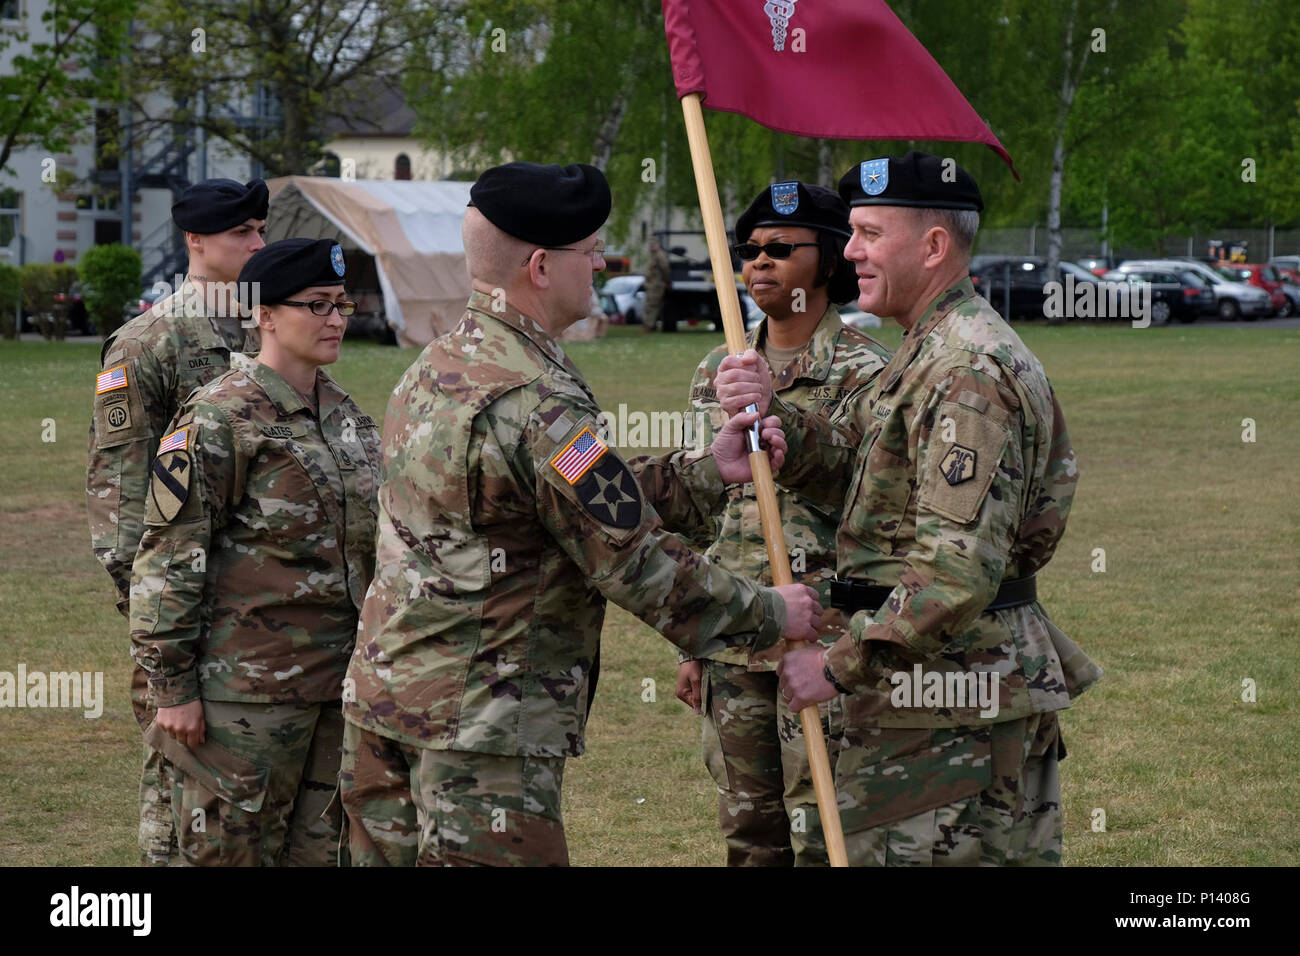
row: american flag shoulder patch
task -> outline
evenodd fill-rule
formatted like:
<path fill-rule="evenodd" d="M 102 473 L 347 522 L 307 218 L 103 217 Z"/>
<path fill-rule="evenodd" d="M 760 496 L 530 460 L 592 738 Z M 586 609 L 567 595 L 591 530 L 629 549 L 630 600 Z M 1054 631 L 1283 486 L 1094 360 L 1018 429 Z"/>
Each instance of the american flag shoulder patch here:
<path fill-rule="evenodd" d="M 601 457 L 606 451 L 608 446 L 597 437 L 589 427 L 584 427 L 574 438 L 550 459 L 550 463 L 557 471 L 571 485 L 580 480 Z"/>
<path fill-rule="evenodd" d="M 97 374 L 96 395 L 126 387 L 128 383 L 125 364 Z"/>
<path fill-rule="evenodd" d="M 157 453 L 160 455 L 166 452 L 187 448 L 188 428 L 182 428 L 164 437 L 160 442 Z"/>

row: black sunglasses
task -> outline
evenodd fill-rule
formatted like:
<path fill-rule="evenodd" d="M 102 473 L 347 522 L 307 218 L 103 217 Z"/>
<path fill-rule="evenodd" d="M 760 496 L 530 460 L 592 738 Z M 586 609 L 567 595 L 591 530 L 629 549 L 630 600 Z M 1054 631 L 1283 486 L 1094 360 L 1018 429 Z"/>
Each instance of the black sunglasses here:
<path fill-rule="evenodd" d="M 751 261 L 757 259 L 760 253 L 766 253 L 770 259 L 787 259 L 795 248 L 816 246 L 819 244 L 810 242 L 798 243 L 793 243 L 773 241 L 760 246 L 749 242 L 735 245 L 734 250 L 742 261 Z"/>

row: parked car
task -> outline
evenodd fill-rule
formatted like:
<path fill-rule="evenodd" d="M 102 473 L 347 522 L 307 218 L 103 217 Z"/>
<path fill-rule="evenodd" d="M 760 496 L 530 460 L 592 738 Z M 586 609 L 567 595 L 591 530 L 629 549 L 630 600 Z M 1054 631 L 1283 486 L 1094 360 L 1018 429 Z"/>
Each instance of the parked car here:
<path fill-rule="evenodd" d="M 985 258 L 977 264 L 972 260 L 971 280 L 976 290 L 1008 320 L 1046 317 L 1045 306 L 1048 295 L 1045 259 L 1030 256 L 1010 257 Z M 1083 283 L 1098 284 L 1098 278 L 1082 267 L 1072 262 L 1060 261 L 1062 283 L 1070 275 L 1076 288 Z"/>
<path fill-rule="evenodd" d="M 600 289 L 601 295 L 611 297 L 614 310 L 612 314 L 607 307 L 606 312 L 611 322 L 632 325 L 641 323 L 645 315 L 645 276 L 638 273 L 610 277 Z"/>
<path fill-rule="evenodd" d="M 1105 256 L 1084 257 L 1076 260 L 1077 264 L 1087 270 L 1095 276 L 1100 277 L 1116 268 L 1117 262 L 1114 256 L 1109 254 Z"/>
<path fill-rule="evenodd" d="M 1279 268 L 1300 272 L 1300 255 L 1284 255 L 1282 256 L 1275 256 L 1269 259 L 1269 264 Z"/>
<path fill-rule="evenodd" d="M 1131 271 L 1155 268 L 1160 269 L 1174 268 L 1191 271 L 1208 283 L 1215 296 L 1213 312 L 1223 321 L 1234 321 L 1240 317 L 1254 318 L 1270 315 L 1273 304 L 1265 291 L 1241 282 L 1232 281 L 1211 267 L 1192 258 L 1171 258 L 1147 260 L 1130 260 L 1120 265 L 1119 271 Z"/>
<path fill-rule="evenodd" d="M 1107 282 L 1147 283 L 1150 287 L 1150 322 L 1157 325 L 1166 324 L 1172 319 L 1184 323 L 1193 322 L 1199 315 L 1213 312 L 1215 304 L 1214 294 L 1207 281 L 1190 269 L 1179 269 L 1175 263 L 1169 266 L 1115 270 L 1102 277 Z"/>
<path fill-rule="evenodd" d="M 1225 263 L 1218 266 L 1218 271 L 1230 280 L 1244 282 L 1268 292 L 1275 316 L 1286 316 L 1291 314 L 1291 303 L 1282 290 L 1282 277 L 1273 266 L 1267 264 L 1247 263 Z"/>

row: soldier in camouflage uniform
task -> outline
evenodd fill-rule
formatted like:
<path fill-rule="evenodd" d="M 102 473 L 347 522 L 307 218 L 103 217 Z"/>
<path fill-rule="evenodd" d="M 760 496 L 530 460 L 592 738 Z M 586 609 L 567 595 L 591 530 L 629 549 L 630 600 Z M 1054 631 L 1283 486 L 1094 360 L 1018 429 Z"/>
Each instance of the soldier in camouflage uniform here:
<path fill-rule="evenodd" d="M 940 158 L 914 152 L 853 166 L 839 184 L 855 230 L 845 255 L 856 264 L 863 309 L 897 318 L 907 335 L 866 399 L 845 411 L 867 435 L 853 456 L 826 424 L 778 399 L 773 406 L 788 434 L 792 460 L 777 480 L 827 504 L 845 503 L 838 535 L 837 606 L 850 616 L 848 632 L 825 651 L 793 651 L 781 661 L 781 686 L 792 710 L 843 693 L 844 723 L 836 779 L 849 859 L 860 865 L 1052 865 L 1061 863 L 1062 820 L 1057 766 L 1064 753 L 1056 714 L 1100 677 L 1100 670 L 1047 616 L 1036 600 L 1035 574 L 1049 561 L 1064 531 L 1078 470 L 1059 405 L 1038 360 L 969 283 L 967 262 L 982 203 L 976 183 L 963 169 L 948 175 Z M 767 409 L 765 382 L 751 357 L 719 372 L 718 389 L 723 405 L 734 410 L 754 400 Z M 974 702 L 968 690 L 997 674 L 988 706 Z"/>
<path fill-rule="evenodd" d="M 374 424 L 320 366 L 336 361 L 344 327 L 355 305 L 345 299 L 343 250 L 331 240 L 286 239 L 267 246 L 248 261 L 239 280 L 260 285 L 262 349 L 256 362 L 244 361 L 190 396 L 164 438 L 152 467 L 146 530 L 133 568 L 131 622 L 135 658 L 148 674 L 150 696 L 159 710 L 145 740 L 169 759 L 176 779 L 171 808 L 184 862 L 191 865 L 337 865 L 339 817 L 321 818 L 337 788 L 342 732 L 342 681 L 354 642 L 358 613 L 373 572 L 379 437 Z"/>
<path fill-rule="evenodd" d="M 242 320 L 218 285 L 234 281 L 250 256 L 262 247 L 269 192 L 261 179 L 242 185 L 229 179 L 204 180 L 186 190 L 172 209 L 173 220 L 185 233 L 190 256 L 188 272 L 180 288 L 110 335 L 103 346 L 90 432 L 87 478 L 87 506 L 94 554 L 114 579 L 118 610 L 127 617 L 132 564 L 143 532 L 150 465 L 162 436 L 188 394 L 229 369 L 231 353 L 255 354 L 258 348 L 257 330 Z M 178 861 L 169 805 L 172 782 L 164 760 L 146 745 L 141 784 L 141 812 L 139 838 L 142 862 L 150 866 Z M 153 707 L 148 703 L 144 671 L 133 669 L 131 696 L 134 713 L 142 729 L 153 720 Z"/>
<path fill-rule="evenodd" d="M 708 450 L 626 461 L 597 435 L 599 409 L 583 379 L 556 341 L 563 329 L 585 315 L 594 271 L 604 267 L 595 233 L 609 213 L 610 195 L 604 176 L 592 166 L 513 163 L 487 170 L 474 186 L 462 230 L 474 291 L 458 327 L 430 344 L 397 384 L 385 420 L 376 577 L 365 602 L 345 695 L 346 730 L 340 783 L 352 862 L 358 865 L 567 864 L 560 800 L 564 758 L 580 755 L 606 599 L 615 600 L 692 654 L 706 655 L 729 645 L 768 647 L 780 637 L 813 639 L 821 616 L 813 591 L 798 583 L 771 590 L 718 568 L 661 528 L 660 509 L 679 526 L 697 526 L 713 513 L 727 482 L 749 478 L 742 429 L 758 416 L 738 416 Z"/>
<path fill-rule="evenodd" d="M 646 295 L 645 313 L 642 319 L 644 331 L 654 331 L 662 320 L 666 305 L 664 301 L 666 293 L 671 283 L 671 266 L 668 256 L 657 238 L 652 238 L 649 243 L 649 256 L 644 283 Z"/>
<path fill-rule="evenodd" d="M 857 297 L 856 275 L 840 252 L 849 235 L 848 208 L 834 191 L 800 183 L 778 183 L 764 189 L 736 222 L 735 233 L 747 288 L 766 318 L 747 334 L 747 345 L 762 354 L 773 378 L 773 388 L 790 406 L 829 416 L 852 392 L 868 387 L 891 357 L 887 348 L 842 322 L 835 305 Z M 718 787 L 719 820 L 726 841 L 728 865 L 824 865 L 828 862 L 801 723 L 777 692 L 776 666 L 781 648 L 750 655 L 730 649 L 702 661 L 685 661 L 679 667 L 678 696 L 703 715 L 703 758 Z M 777 500 L 795 579 L 816 588 L 826 605 L 835 568 L 835 536 L 840 510 L 808 500 L 778 486 Z M 718 565 L 770 585 L 772 580 L 754 486 L 730 486 L 717 532 L 706 553 Z M 691 405 L 711 427 L 701 438 L 706 443 L 729 417 L 717 401 L 713 379 L 728 350 L 724 344 L 706 355 L 691 384 Z M 824 622 L 842 627 L 844 621 L 831 611 Z"/>

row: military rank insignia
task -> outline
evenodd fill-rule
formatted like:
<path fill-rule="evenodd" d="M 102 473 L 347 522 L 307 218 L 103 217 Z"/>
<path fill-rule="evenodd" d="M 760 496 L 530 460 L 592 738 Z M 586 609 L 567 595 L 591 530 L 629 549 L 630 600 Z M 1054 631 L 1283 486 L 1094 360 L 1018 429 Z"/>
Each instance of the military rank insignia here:
<path fill-rule="evenodd" d="M 607 445 L 596 436 L 589 427 L 584 427 L 571 441 L 552 457 L 550 463 L 569 484 L 573 485 L 583 477 L 607 451 Z"/>
<path fill-rule="evenodd" d="M 860 162 L 860 184 L 863 192 L 870 196 L 880 195 L 888 187 L 889 160 L 887 158 Z"/>
<path fill-rule="evenodd" d="M 192 463 L 188 450 L 188 428 L 182 428 L 162 438 L 151 471 L 151 494 L 154 504 L 164 521 L 170 522 L 178 515 L 188 498 L 192 469 Z"/>
<path fill-rule="evenodd" d="M 949 485 L 955 486 L 975 477 L 977 455 L 975 451 L 960 445 L 954 444 L 949 450 L 940 464 L 940 469 Z"/>

